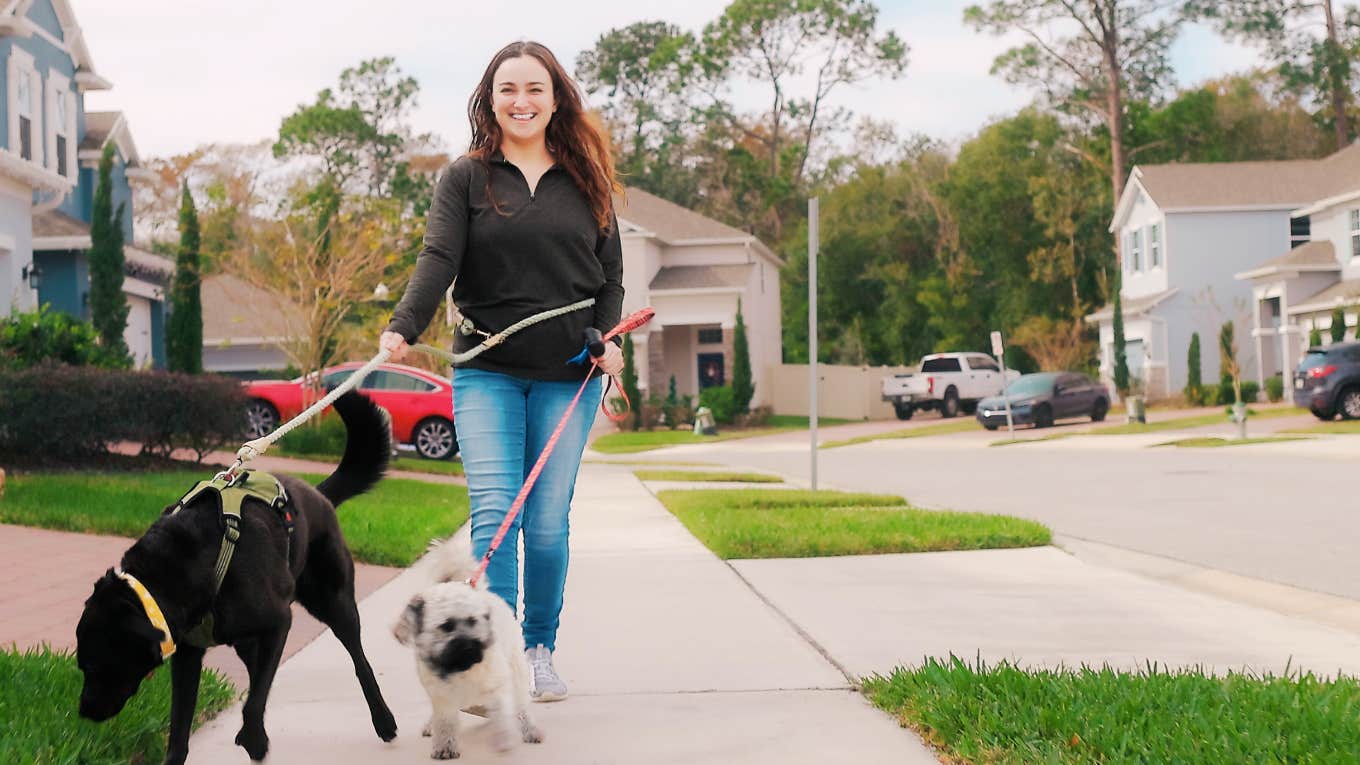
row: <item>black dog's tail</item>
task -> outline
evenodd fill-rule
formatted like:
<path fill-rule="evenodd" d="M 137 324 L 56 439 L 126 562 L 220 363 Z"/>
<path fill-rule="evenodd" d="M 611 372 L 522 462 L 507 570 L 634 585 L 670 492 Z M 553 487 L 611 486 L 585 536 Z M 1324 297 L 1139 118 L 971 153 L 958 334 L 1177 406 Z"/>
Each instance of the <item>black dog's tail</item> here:
<path fill-rule="evenodd" d="M 370 489 L 382 478 L 388 467 L 392 445 L 389 415 L 364 395 L 351 391 L 338 398 L 332 405 L 345 424 L 347 432 L 347 441 L 344 454 L 335 472 L 320 483 L 316 488 L 336 506 Z"/>

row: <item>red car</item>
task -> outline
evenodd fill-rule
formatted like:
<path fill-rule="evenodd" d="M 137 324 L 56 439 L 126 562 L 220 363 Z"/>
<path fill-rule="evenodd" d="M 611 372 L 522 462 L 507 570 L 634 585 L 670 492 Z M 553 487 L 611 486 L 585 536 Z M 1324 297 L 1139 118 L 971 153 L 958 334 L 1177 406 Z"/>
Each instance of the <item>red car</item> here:
<path fill-rule="evenodd" d="M 357 387 L 391 415 L 394 440 L 400 444 L 410 444 L 421 457 L 429 459 L 449 459 L 459 452 L 453 421 L 451 386 L 449 380 L 417 368 L 391 363 L 379 365 Z M 304 377 L 288 381 L 255 381 L 245 384 L 249 400 L 247 411 L 249 438 L 254 439 L 266 435 L 304 409 Z M 321 386 L 328 391 L 343 382 L 364 363 L 349 362 L 322 370 Z M 316 399 L 308 396 L 308 403 Z"/>

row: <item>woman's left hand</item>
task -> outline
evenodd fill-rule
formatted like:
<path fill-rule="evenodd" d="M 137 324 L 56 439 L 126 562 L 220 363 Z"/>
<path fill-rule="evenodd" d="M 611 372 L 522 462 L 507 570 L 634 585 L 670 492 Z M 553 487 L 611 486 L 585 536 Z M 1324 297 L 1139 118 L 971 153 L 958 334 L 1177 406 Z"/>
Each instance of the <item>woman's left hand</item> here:
<path fill-rule="evenodd" d="M 607 374 L 613 376 L 620 374 L 623 370 L 624 366 L 624 360 L 622 351 L 619 346 L 612 342 L 606 342 L 604 354 L 597 359 L 597 363 L 601 370 Z"/>

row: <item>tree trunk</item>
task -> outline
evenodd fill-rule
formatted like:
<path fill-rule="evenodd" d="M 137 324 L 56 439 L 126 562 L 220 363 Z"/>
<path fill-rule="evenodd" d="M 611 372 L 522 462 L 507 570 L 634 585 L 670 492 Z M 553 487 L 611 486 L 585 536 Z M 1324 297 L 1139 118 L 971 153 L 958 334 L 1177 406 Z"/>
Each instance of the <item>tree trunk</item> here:
<path fill-rule="evenodd" d="M 1349 143 L 1350 132 L 1346 110 L 1347 98 L 1347 81 L 1342 75 L 1342 63 L 1345 59 L 1345 54 L 1341 49 L 1331 0 L 1325 0 L 1322 4 L 1326 18 L 1327 39 L 1325 46 L 1327 59 L 1326 68 L 1338 151 L 1344 149 Z"/>
<path fill-rule="evenodd" d="M 1107 107 L 1107 123 L 1111 140 L 1111 157 L 1113 193 L 1113 210 L 1118 208 L 1126 180 L 1125 167 L 1124 133 L 1122 91 L 1122 71 L 1118 55 L 1119 49 L 1118 31 L 1112 20 L 1105 33 L 1103 48 L 1107 73 L 1106 101 Z M 1115 244 L 1116 268 L 1122 267 L 1121 237 L 1115 236 Z"/>

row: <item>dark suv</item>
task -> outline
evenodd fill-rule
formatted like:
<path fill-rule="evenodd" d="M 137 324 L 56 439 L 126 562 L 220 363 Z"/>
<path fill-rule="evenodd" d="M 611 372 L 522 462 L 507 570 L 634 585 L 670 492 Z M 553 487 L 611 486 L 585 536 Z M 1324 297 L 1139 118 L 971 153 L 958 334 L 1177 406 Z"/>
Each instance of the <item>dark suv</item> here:
<path fill-rule="evenodd" d="M 1298 368 L 1295 378 L 1294 400 L 1296 405 L 1307 408 L 1320 419 L 1331 420 L 1339 413 L 1344 419 L 1360 419 L 1360 342 L 1342 342 L 1326 347 L 1309 348 Z"/>

